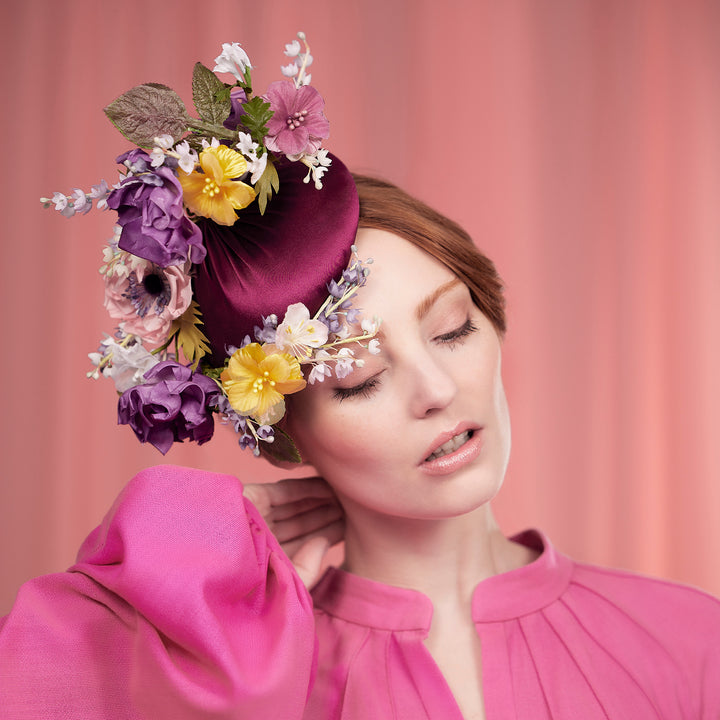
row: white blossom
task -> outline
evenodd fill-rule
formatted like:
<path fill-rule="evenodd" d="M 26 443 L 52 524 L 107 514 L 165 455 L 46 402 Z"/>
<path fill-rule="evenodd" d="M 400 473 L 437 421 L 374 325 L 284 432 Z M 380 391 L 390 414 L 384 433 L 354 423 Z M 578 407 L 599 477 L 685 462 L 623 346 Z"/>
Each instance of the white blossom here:
<path fill-rule="evenodd" d="M 216 65 L 213 69 L 214 72 L 230 73 L 240 82 L 244 82 L 244 73 L 246 69 L 252 69 L 248 56 L 238 43 L 222 43 L 222 53 L 215 59 Z"/>
<path fill-rule="evenodd" d="M 300 43 L 295 39 L 290 43 L 285 45 L 285 49 L 284 54 L 289 57 L 296 57 L 300 53 L 301 47 Z"/>
<path fill-rule="evenodd" d="M 293 63 L 280 67 L 282 75 L 289 78 L 297 75 L 299 69 L 297 65 Z"/>
<path fill-rule="evenodd" d="M 368 344 L 368 352 L 375 355 L 381 352 L 379 340 L 373 338 Z"/>
<path fill-rule="evenodd" d="M 309 384 L 313 384 L 316 382 L 324 382 L 325 377 L 329 377 L 333 374 L 330 369 L 326 364 L 321 362 L 314 366 L 309 374 L 308 379 Z"/>
<path fill-rule="evenodd" d="M 91 201 L 89 201 L 84 191 L 79 188 L 74 188 L 70 198 L 72 198 L 73 210 L 77 213 L 85 214 L 91 209 L 92 205 Z"/>
<path fill-rule="evenodd" d="M 373 318 L 373 321 L 366 318 L 361 321 L 361 327 L 364 332 L 368 334 L 373 334 L 377 332 L 378 326 L 377 318 Z"/>
<path fill-rule="evenodd" d="M 189 174 L 193 171 L 198 160 L 198 156 L 195 150 L 191 149 L 187 141 L 183 141 L 174 148 L 178 156 L 178 162 L 179 166 L 185 173 Z"/>
<path fill-rule="evenodd" d="M 304 182 L 308 183 L 311 176 L 317 190 L 322 188 L 322 178 L 332 163 L 332 159 L 328 155 L 328 151 L 322 148 L 312 155 L 305 155 L 299 158 L 309 169 L 307 176 L 304 178 Z"/>
<path fill-rule="evenodd" d="M 165 152 L 161 147 L 155 146 L 151 152 L 148 154 L 151 159 L 151 166 L 155 168 L 160 167 L 165 161 Z"/>
<path fill-rule="evenodd" d="M 267 152 L 258 157 L 257 152 L 259 145 L 253 141 L 251 135 L 243 132 L 238 132 L 239 141 L 236 146 L 246 159 L 248 165 L 248 169 L 251 173 L 251 183 L 256 184 L 264 172 L 267 164 Z"/>
<path fill-rule="evenodd" d="M 124 346 L 116 342 L 114 338 L 108 337 L 100 343 L 103 347 L 103 353 L 90 353 L 89 358 L 96 367 L 107 354 L 112 354 L 110 361 L 102 370 L 102 374 L 113 379 L 118 392 L 124 392 L 129 389 L 144 382 L 144 375 L 148 370 L 159 362 L 158 358 L 145 349 L 139 341 L 129 346 Z"/>
<path fill-rule="evenodd" d="M 289 306 L 282 323 L 277 328 L 275 339 L 275 343 L 279 350 L 289 351 L 297 357 L 308 357 L 311 353 L 308 348 L 318 348 L 327 342 L 328 334 L 328 327 L 319 320 L 311 320 L 306 306 L 301 303 L 296 303 Z"/>
<path fill-rule="evenodd" d="M 169 150 L 172 146 L 174 141 L 172 136 L 168 134 L 163 134 L 154 138 L 154 144 L 158 147 L 164 150 Z"/>

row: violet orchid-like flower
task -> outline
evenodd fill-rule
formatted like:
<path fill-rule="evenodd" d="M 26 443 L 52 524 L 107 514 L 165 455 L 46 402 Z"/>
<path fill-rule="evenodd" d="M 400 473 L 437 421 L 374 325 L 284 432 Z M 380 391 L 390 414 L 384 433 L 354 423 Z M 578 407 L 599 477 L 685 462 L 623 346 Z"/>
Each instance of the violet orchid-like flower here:
<path fill-rule="evenodd" d="M 215 428 L 211 410 L 218 404 L 221 394 L 218 384 L 210 378 L 174 361 L 162 361 L 144 374 L 145 383 L 129 389 L 120 396 L 118 407 L 118 424 L 129 424 L 141 442 L 148 442 L 155 446 L 161 453 L 166 454 L 174 442 L 190 439 L 201 444 L 211 439 Z"/>
<path fill-rule="evenodd" d="M 163 267 L 184 264 L 188 259 L 195 264 L 202 262 L 206 254 L 200 229 L 187 216 L 184 210 L 182 188 L 173 171 L 166 167 L 160 167 L 150 172 L 150 156 L 142 150 L 134 150 L 119 156 L 117 162 L 135 167 L 140 174 L 129 175 L 109 194 L 107 205 L 118 212 L 118 223 L 123 229 L 119 244 L 120 248 Z"/>
<path fill-rule="evenodd" d="M 224 121 L 223 125 L 230 130 L 235 130 L 242 121 L 242 117 L 246 114 L 243 106 L 247 99 L 246 91 L 243 88 L 233 87 L 230 93 L 231 110 L 228 118 Z"/>
<path fill-rule="evenodd" d="M 274 114 L 267 124 L 268 133 L 264 141 L 267 148 L 273 152 L 294 156 L 311 155 L 319 150 L 323 140 L 329 136 L 329 124 L 323 113 L 324 101 L 316 89 L 308 85 L 296 88 L 294 82 L 278 81 L 270 85 L 264 97 L 270 104 Z"/>

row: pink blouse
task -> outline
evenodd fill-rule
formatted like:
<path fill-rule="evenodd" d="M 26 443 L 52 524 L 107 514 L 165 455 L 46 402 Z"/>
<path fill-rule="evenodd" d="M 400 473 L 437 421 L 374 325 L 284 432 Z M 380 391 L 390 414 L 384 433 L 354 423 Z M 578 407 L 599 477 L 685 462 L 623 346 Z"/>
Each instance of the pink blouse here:
<path fill-rule="evenodd" d="M 432 615 L 431 601 L 416 591 L 387 586 L 334 569 L 328 570 L 310 596 L 255 508 L 242 495 L 242 485 L 231 476 L 163 465 L 143 471 L 126 487 L 102 523 L 83 544 L 76 563 L 68 572 L 37 578 L 23 585 L 11 613 L 0 622 L 0 717 L 6 719 L 251 719 L 306 720 L 423 719 L 462 720 L 445 680 L 424 645 Z M 717 720 L 720 716 L 720 603 L 701 592 L 662 581 L 578 564 L 554 550 L 541 533 L 527 532 L 515 539 L 543 551 L 533 564 L 483 581 L 474 592 L 472 613 L 482 645 L 483 685 L 487 717 L 491 720 L 555 718 L 648 718 Z"/>

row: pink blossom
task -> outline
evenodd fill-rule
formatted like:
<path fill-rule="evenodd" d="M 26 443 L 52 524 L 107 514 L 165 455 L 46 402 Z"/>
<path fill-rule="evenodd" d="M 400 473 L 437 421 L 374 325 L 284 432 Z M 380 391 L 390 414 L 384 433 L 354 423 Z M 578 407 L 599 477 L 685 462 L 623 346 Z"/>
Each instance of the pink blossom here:
<path fill-rule="evenodd" d="M 323 140 L 329 136 L 329 123 L 323 113 L 324 101 L 315 88 L 307 85 L 296 88 L 292 81 L 277 81 L 270 85 L 264 97 L 271 105 L 274 115 L 267 123 L 268 131 L 265 142 L 266 147 L 273 152 L 291 155 L 314 154 L 321 146 Z"/>
<path fill-rule="evenodd" d="M 179 266 L 169 266 L 163 269 L 146 260 L 126 276 L 115 274 L 105 276 L 105 306 L 111 317 L 119 321 L 120 326 L 126 334 L 138 335 L 150 346 L 160 345 L 166 340 L 172 321 L 183 314 L 192 301 L 191 277 Z"/>

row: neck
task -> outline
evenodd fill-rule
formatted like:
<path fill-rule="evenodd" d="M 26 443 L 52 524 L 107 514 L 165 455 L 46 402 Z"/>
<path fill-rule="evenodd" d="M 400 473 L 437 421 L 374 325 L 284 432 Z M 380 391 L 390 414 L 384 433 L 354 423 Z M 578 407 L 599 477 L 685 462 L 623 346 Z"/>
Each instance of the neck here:
<path fill-rule="evenodd" d="M 462 516 L 444 519 L 411 519 L 383 516 L 345 500 L 346 528 L 344 569 L 382 583 L 418 590 L 430 597 L 434 605 L 465 604 L 470 601 L 474 587 L 483 579 L 524 564 L 517 552 L 518 547 L 503 536 L 487 503 Z"/>

